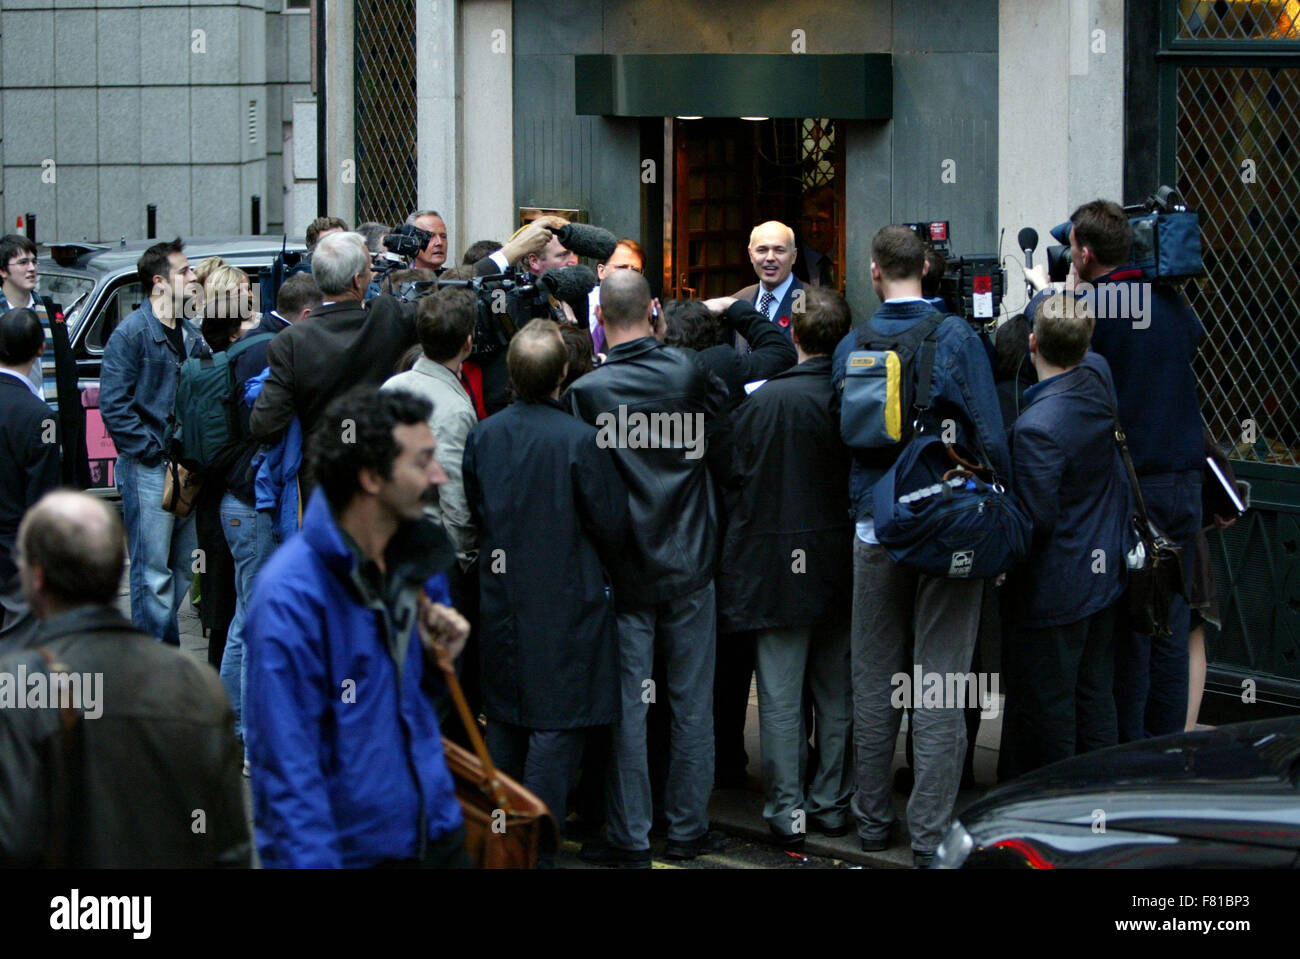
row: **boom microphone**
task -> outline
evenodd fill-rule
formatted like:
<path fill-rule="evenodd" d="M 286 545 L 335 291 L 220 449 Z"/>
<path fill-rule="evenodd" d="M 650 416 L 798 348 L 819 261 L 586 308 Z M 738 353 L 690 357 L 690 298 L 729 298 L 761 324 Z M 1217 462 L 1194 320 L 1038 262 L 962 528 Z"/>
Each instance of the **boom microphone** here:
<path fill-rule="evenodd" d="M 585 298 L 598 282 L 596 275 L 590 268 L 581 265 L 546 270 L 539 278 L 539 284 L 558 300 L 575 301 Z"/>
<path fill-rule="evenodd" d="M 1017 241 L 1025 257 L 1025 265 L 1026 269 L 1032 268 L 1032 255 L 1038 244 L 1039 240 L 1038 234 L 1033 228 L 1025 227 L 1020 230 L 1017 237 Z"/>
<path fill-rule="evenodd" d="M 617 239 L 613 233 L 601 228 L 579 223 L 569 223 L 559 229 L 555 234 L 563 247 L 580 256 L 592 258 L 602 262 L 608 260 L 613 254 L 617 245 Z"/>

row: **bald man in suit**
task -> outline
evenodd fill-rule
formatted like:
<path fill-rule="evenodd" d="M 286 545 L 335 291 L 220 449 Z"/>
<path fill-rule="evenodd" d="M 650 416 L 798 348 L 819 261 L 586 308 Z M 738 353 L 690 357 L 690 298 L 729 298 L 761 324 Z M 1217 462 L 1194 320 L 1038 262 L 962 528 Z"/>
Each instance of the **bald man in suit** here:
<path fill-rule="evenodd" d="M 803 285 L 792 273 L 797 254 L 794 233 L 790 227 L 778 221 L 768 221 L 753 228 L 747 250 L 759 281 L 735 293 L 733 298 L 752 303 L 758 311 L 779 327 L 789 341 L 792 336 L 792 316 L 795 309 L 801 306 Z"/>

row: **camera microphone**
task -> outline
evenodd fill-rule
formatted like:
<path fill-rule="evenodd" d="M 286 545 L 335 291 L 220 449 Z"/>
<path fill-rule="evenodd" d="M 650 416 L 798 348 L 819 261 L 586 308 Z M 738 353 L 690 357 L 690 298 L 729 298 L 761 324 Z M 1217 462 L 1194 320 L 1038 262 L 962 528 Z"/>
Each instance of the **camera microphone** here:
<path fill-rule="evenodd" d="M 568 223 L 554 233 L 563 247 L 580 256 L 592 258 L 602 262 L 608 260 L 613 254 L 617 246 L 617 239 L 613 233 L 601 228 L 579 223 Z"/>
<path fill-rule="evenodd" d="M 585 298 L 598 282 L 596 275 L 590 268 L 582 265 L 546 270 L 539 278 L 539 284 L 558 300 L 575 301 Z"/>
<path fill-rule="evenodd" d="M 1032 268 L 1032 256 L 1037 247 L 1039 240 L 1037 231 L 1029 227 L 1025 227 L 1020 230 L 1017 237 L 1017 241 L 1025 257 L 1025 268 L 1028 269 Z"/>

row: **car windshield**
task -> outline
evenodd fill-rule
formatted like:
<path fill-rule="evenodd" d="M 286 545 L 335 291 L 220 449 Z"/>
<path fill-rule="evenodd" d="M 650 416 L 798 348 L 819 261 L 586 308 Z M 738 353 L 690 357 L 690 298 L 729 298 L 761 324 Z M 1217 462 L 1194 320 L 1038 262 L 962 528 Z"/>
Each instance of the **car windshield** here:
<path fill-rule="evenodd" d="M 67 273 L 52 269 L 43 269 L 38 273 L 37 290 L 38 295 L 48 297 L 56 303 L 63 307 L 66 319 L 70 322 L 75 319 L 75 308 L 85 301 L 86 295 L 92 291 L 95 285 L 95 278 L 82 274 Z"/>

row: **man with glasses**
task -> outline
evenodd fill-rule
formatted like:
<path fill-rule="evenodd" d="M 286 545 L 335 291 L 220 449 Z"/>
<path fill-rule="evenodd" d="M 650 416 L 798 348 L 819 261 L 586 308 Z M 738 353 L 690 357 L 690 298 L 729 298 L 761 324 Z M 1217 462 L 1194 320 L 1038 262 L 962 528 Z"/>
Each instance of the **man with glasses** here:
<path fill-rule="evenodd" d="M 597 277 L 601 282 L 614 271 L 620 269 L 631 269 L 638 273 L 644 273 L 644 250 L 636 241 L 629 238 L 624 238 L 619 240 L 613 253 L 608 260 L 597 265 Z M 604 329 L 597 316 L 596 309 L 599 304 L 599 284 L 589 292 L 588 326 L 592 337 L 594 353 L 601 354 L 605 352 L 605 336 Z"/>
<path fill-rule="evenodd" d="M 91 484 L 85 440 L 86 428 L 85 410 L 80 400 L 77 371 L 66 328 L 59 308 L 48 299 L 37 294 L 38 272 L 38 253 L 36 245 L 26 237 L 18 234 L 9 234 L 0 239 L 0 314 L 12 309 L 31 309 L 40 320 L 45 342 L 43 353 L 33 361 L 28 375 L 34 389 L 58 416 L 62 449 L 62 483 L 86 489 Z M 67 401 L 60 403 L 61 394 Z"/>

